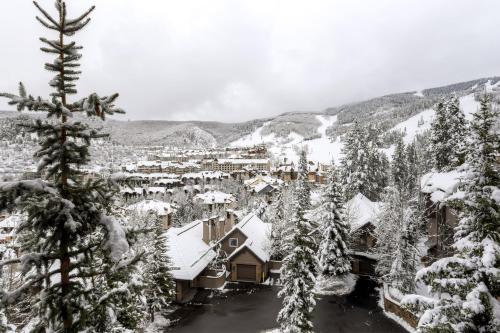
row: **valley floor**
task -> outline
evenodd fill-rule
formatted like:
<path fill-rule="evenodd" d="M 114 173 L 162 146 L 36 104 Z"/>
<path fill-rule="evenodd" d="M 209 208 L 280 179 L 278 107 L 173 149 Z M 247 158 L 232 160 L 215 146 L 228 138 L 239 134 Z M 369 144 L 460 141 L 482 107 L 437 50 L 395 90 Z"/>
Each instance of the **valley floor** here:
<path fill-rule="evenodd" d="M 256 333 L 276 328 L 276 317 L 281 305 L 281 301 L 277 296 L 278 287 L 260 286 L 244 290 L 236 290 L 217 295 L 202 304 L 185 306 L 177 315 L 181 318 L 166 332 L 181 333 L 195 332 L 202 333 L 230 333 Z M 365 279 L 359 279 L 354 292 L 346 296 L 323 296 L 317 300 L 317 304 L 314 314 L 314 320 L 315 332 L 364 333 L 401 333 L 406 332 L 401 326 L 384 316 L 383 312 L 377 305 L 378 294 L 373 281 Z"/>

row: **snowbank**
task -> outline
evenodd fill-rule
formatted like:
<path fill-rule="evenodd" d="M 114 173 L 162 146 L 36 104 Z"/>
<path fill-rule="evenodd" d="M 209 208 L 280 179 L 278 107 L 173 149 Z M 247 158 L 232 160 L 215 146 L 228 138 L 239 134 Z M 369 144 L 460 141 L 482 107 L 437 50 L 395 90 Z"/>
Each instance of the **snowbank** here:
<path fill-rule="evenodd" d="M 340 277 L 325 277 L 321 276 L 317 278 L 314 293 L 318 295 L 335 295 L 340 296 L 350 294 L 354 290 L 358 276 L 349 273 L 344 276 Z"/>

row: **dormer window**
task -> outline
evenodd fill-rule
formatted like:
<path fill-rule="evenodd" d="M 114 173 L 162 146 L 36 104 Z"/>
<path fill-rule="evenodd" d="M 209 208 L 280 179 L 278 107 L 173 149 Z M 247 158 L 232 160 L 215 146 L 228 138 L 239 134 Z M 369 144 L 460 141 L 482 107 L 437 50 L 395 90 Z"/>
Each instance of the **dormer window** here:
<path fill-rule="evenodd" d="M 230 238 L 229 241 L 229 246 L 232 247 L 238 247 L 238 239 L 236 238 Z"/>

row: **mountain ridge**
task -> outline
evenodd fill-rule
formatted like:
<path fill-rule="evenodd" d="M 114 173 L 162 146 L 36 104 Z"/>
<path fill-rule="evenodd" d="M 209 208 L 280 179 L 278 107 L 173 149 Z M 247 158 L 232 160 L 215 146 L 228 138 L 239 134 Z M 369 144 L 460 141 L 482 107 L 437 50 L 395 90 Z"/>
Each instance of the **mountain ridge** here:
<path fill-rule="evenodd" d="M 383 132 L 388 130 L 421 112 L 432 107 L 438 99 L 453 94 L 460 96 L 479 92 L 488 85 L 495 85 L 500 81 L 500 77 L 492 76 L 415 91 L 390 94 L 328 108 L 320 111 L 293 111 L 285 112 L 273 117 L 261 118 L 240 122 L 229 122 L 193 120 L 180 121 L 166 120 L 121 120 L 110 118 L 102 125 L 103 129 L 111 135 L 112 140 L 127 145 L 169 145 L 183 147 L 202 147 L 225 146 L 253 133 L 258 129 L 262 128 L 260 132 L 263 136 L 274 134 L 276 138 L 287 138 L 293 133 L 300 135 L 305 140 L 310 140 L 318 137 L 318 130 L 323 123 L 317 116 L 337 116 L 336 122 L 332 123 L 326 130 L 329 136 L 333 138 L 343 134 L 354 120 L 363 123 L 377 123 Z M 19 114 L 15 111 L 0 111 L 0 119 L 14 118 Z"/>

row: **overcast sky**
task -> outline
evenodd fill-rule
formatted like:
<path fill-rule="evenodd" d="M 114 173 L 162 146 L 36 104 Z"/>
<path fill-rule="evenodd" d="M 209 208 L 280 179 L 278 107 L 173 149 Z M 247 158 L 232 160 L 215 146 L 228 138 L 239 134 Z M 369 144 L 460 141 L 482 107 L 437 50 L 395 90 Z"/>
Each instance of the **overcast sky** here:
<path fill-rule="evenodd" d="M 240 121 L 274 115 L 288 111 L 319 111 L 328 107 L 390 93 L 415 90 L 488 76 L 500 75 L 500 1 L 464 0 L 367 1 L 263 0 L 194 1 L 184 0 L 70 0 L 69 14 L 77 14 L 91 3 L 97 5 L 91 24 L 76 37 L 85 46 L 79 90 L 84 95 L 94 90 L 105 95 L 116 91 L 122 94 L 119 103 L 128 112 L 124 119 L 144 119 Z M 31 93 L 45 95 L 49 90 L 47 82 L 53 75 L 43 70 L 43 63 L 51 58 L 39 51 L 39 36 L 52 36 L 33 19 L 37 12 L 30 0 L 0 0 L 0 91 L 15 91 L 21 79 Z M 39 0 L 41 4 L 54 12 L 53 0 Z M 4 101 L 0 101 L 0 109 L 8 109 Z"/>

